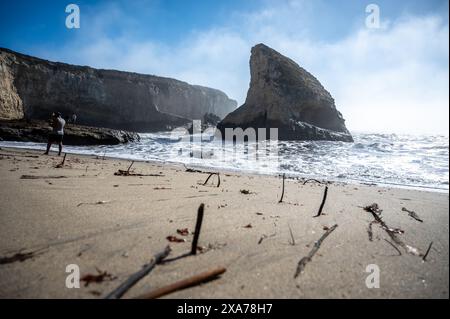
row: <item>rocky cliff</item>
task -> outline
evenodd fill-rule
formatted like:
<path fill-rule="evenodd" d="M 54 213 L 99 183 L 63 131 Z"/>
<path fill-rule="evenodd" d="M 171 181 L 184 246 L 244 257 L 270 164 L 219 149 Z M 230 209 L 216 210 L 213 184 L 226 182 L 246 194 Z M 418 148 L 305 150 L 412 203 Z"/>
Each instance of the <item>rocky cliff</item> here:
<path fill-rule="evenodd" d="M 0 119 L 47 119 L 52 112 L 58 111 L 67 116 L 77 113 L 78 123 L 86 125 L 143 132 L 147 132 L 170 129 L 188 122 L 192 119 L 201 119 L 205 113 L 212 113 L 222 118 L 237 107 L 235 100 L 230 100 L 223 92 L 205 87 L 191 85 L 177 80 L 155 76 L 110 70 L 104 70 L 47 61 L 0 48 Z"/>
<path fill-rule="evenodd" d="M 21 119 L 24 115 L 23 110 L 23 106 L 22 101 L 17 92 L 16 88 L 14 84 L 14 75 L 10 67 L 8 67 L 8 60 L 6 54 L 0 51 L 0 120 L 5 119 L 12 120 Z"/>
<path fill-rule="evenodd" d="M 251 127 L 256 128 L 278 128 L 278 138 L 282 140 L 328 140 L 353 141 L 352 137 L 346 128 L 345 121 L 335 105 L 334 100 L 315 77 L 290 59 L 263 44 L 259 44 L 252 48 L 250 62 L 251 80 L 245 103 L 236 110 L 224 118 L 218 125 L 223 137 L 225 137 L 225 128 L 233 128 L 240 127 L 244 129 Z"/>

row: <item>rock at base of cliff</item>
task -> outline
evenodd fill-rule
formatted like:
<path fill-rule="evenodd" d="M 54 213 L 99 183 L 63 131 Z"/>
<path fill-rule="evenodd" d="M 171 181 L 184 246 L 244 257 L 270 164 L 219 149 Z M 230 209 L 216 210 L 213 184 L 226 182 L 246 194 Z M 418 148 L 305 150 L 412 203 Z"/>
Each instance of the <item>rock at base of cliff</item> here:
<path fill-rule="evenodd" d="M 67 124 L 64 130 L 65 131 L 63 143 L 66 145 L 114 145 L 139 141 L 141 137 L 136 133 L 111 129 Z M 24 121 L 0 121 L 0 140 L 11 141 L 46 143 L 48 136 L 51 131 L 49 124 L 44 121 L 33 121 L 28 122 Z"/>
<path fill-rule="evenodd" d="M 317 140 L 330 141 L 353 142 L 352 136 L 348 133 L 343 133 L 325 129 L 304 122 L 296 121 L 298 122 L 292 120 L 287 123 L 275 122 L 271 122 L 269 123 L 260 121 L 256 120 L 239 126 L 231 124 L 225 124 L 221 123 L 216 127 L 220 132 L 221 139 L 228 139 L 226 129 L 236 130 L 237 129 L 242 129 L 243 134 L 249 133 L 247 129 L 255 129 L 255 136 L 257 140 L 274 139 L 290 141 L 288 140 L 297 140 L 312 141 Z M 272 131 L 275 127 L 277 130 L 276 136 Z M 233 131 L 229 132 L 232 136 Z M 231 136 L 229 137 L 232 139 L 235 137 Z M 263 133 L 263 137 L 259 136 Z M 240 130 L 235 132 L 240 132 Z M 216 132 L 216 137 L 218 136 Z"/>

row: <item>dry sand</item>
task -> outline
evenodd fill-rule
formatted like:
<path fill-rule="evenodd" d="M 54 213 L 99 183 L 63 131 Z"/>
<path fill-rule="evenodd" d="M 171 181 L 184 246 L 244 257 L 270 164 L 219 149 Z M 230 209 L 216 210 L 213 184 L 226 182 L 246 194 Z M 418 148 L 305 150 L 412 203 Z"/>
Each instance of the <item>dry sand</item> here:
<path fill-rule="evenodd" d="M 314 182 L 303 185 L 299 180 L 286 180 L 284 201 L 279 203 L 282 181 L 279 177 L 258 176 L 221 173 L 221 185 L 201 186 L 208 174 L 186 172 L 184 167 L 138 162 L 133 165 L 132 172 L 146 174 L 160 174 L 164 176 L 125 177 L 113 175 L 119 169 L 128 169 L 129 161 L 68 154 L 64 168 L 55 168 L 62 157 L 40 155 L 38 152 L 3 148 L 0 152 L 0 258 L 38 250 L 34 257 L 23 261 L 0 264 L 0 298 L 102 298 L 131 274 L 137 271 L 168 244 L 173 249 L 169 257 L 179 256 L 189 251 L 193 236 L 180 236 L 176 229 L 188 228 L 192 233 L 195 225 L 197 209 L 202 202 L 206 207 L 199 245 L 207 248 L 205 252 L 159 265 L 127 293 L 124 298 L 134 297 L 150 290 L 220 266 L 228 269 L 218 280 L 170 294 L 165 298 L 449 298 L 449 224 L 448 193 L 442 193 L 361 185 L 330 184 L 327 199 L 321 217 L 313 218 L 321 203 L 325 186 Z M 396 245 L 379 224 L 373 224 L 373 241 L 369 240 L 368 226 L 375 218 L 361 207 L 377 202 L 382 210 L 382 218 L 389 227 L 402 229 L 405 233 L 396 235 L 402 242 L 418 249 L 423 256 L 432 241 L 432 247 L 426 259 L 409 253 L 400 245 Z M 67 264 L 78 264 L 82 275 L 96 273 L 96 268 L 114 275 L 116 279 L 75 289 L 65 288 Z M 323 242 L 319 250 L 298 277 L 293 279 L 299 260 L 308 255 L 317 240 L 334 224 L 339 225 Z M 376 264 L 380 270 L 380 288 L 366 288 L 366 266 Z M 66 176 L 61 178 L 20 179 L 22 175 L 44 176 Z M 182 243 L 169 243 L 166 237 L 171 235 L 187 239 Z M 416 212 L 423 222 L 412 219 L 402 207 Z M 239 190 L 249 190 L 251 194 L 243 194 Z"/>

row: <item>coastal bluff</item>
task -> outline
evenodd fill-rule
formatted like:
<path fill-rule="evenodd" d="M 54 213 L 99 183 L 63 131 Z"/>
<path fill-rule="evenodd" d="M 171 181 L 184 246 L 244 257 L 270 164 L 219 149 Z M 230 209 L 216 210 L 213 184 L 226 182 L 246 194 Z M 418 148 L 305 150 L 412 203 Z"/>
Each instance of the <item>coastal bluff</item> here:
<path fill-rule="evenodd" d="M 48 61 L 18 53 L 8 49 L 0 48 L 0 120 L 47 120 L 51 112 L 58 111 L 67 116 L 77 114 L 77 124 L 138 132 L 150 132 L 173 129 L 178 126 L 185 125 L 193 119 L 201 119 L 207 112 L 222 118 L 237 107 L 237 102 L 228 98 L 226 94 L 218 90 L 186 83 L 178 80 L 156 76 L 111 70 L 96 69 L 86 66 L 80 66 Z"/>
<path fill-rule="evenodd" d="M 237 109 L 225 117 L 217 126 L 225 138 L 225 128 L 235 128 L 239 127 L 243 129 L 252 128 L 266 128 L 268 137 L 270 128 L 278 128 L 278 139 L 283 140 L 323 140 L 353 142 L 353 138 L 345 126 L 345 121 L 342 115 L 336 108 L 334 100 L 330 94 L 315 77 L 292 60 L 263 44 L 258 44 L 252 48 L 250 62 L 251 80 L 245 103 Z"/>

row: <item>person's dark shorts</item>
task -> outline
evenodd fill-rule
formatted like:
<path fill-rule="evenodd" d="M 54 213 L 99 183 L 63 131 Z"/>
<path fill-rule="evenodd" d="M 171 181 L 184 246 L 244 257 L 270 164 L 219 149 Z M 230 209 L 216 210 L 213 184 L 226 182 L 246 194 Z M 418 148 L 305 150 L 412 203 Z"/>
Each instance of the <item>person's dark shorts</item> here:
<path fill-rule="evenodd" d="M 49 133 L 49 142 L 54 143 L 61 143 L 63 140 L 63 135 L 55 134 L 51 133 L 50 135 Z"/>

